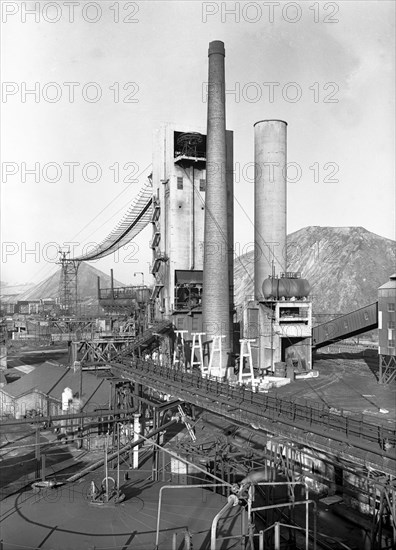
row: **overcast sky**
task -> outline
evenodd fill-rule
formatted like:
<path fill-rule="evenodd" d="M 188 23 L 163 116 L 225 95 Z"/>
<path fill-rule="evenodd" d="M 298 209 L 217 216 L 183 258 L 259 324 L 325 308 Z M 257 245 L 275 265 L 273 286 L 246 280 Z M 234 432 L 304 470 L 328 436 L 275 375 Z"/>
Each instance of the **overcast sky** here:
<path fill-rule="evenodd" d="M 89 242 L 100 242 L 117 222 L 150 171 L 153 130 L 164 121 L 206 127 L 206 104 L 203 88 L 207 79 L 207 51 L 210 40 L 224 40 L 226 50 L 227 128 L 234 130 L 235 187 L 235 238 L 237 251 L 253 241 L 253 123 L 270 117 L 288 121 L 288 160 L 290 164 L 288 191 L 288 233 L 310 225 L 331 226 L 361 226 L 384 237 L 395 238 L 394 122 L 394 9 L 394 1 L 296 2 L 66 2 L 57 2 L 2 2 L 3 51 L 1 236 L 3 243 L 1 280 L 10 283 L 39 281 L 55 271 L 56 249 L 71 241 L 80 243 L 77 253 Z M 116 278 L 127 283 L 141 283 L 134 273 L 142 271 L 149 283 L 148 271 L 150 226 L 136 240 L 137 245 L 93 264 L 106 272 L 113 266 Z M 26 171 L 38 165 L 37 176 Z"/>

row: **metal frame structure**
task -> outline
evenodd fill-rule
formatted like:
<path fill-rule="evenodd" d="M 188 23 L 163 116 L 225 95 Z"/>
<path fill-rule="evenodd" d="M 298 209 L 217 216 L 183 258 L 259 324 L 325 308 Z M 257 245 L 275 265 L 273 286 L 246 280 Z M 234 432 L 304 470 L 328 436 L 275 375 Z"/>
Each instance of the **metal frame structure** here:
<path fill-rule="evenodd" d="M 81 262 L 79 260 L 71 259 L 68 256 L 71 252 L 64 252 L 60 251 L 60 259 L 58 263 L 61 265 L 60 290 L 60 303 L 63 314 L 70 315 L 77 315 L 78 303 L 78 281 L 77 276 L 79 267 Z"/>
<path fill-rule="evenodd" d="M 387 355 L 379 354 L 379 384 L 389 384 L 396 379 L 396 355 Z"/>

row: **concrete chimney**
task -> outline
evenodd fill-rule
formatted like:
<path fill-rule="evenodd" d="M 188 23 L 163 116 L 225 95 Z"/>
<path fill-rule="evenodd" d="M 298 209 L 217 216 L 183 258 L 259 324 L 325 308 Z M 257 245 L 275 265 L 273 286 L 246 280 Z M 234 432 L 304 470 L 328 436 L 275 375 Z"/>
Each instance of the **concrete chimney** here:
<path fill-rule="evenodd" d="M 280 120 L 264 120 L 255 123 L 255 215 L 254 221 L 255 233 L 255 259 L 254 266 L 255 298 L 258 300 L 263 298 L 262 289 L 263 281 L 274 273 L 278 276 L 287 269 L 286 245 L 287 228 L 286 223 L 286 189 L 287 177 L 286 173 L 287 163 L 287 123 Z"/>
<path fill-rule="evenodd" d="M 214 41 L 209 44 L 208 56 L 209 60 L 207 130 L 207 162 L 204 243 L 203 288 L 203 330 L 206 334 L 206 341 L 213 342 L 214 336 L 226 336 L 222 340 L 222 360 L 220 365 L 218 359 L 214 356 L 213 373 L 224 378 L 230 356 L 231 346 L 229 255 L 233 243 L 229 243 L 229 223 L 226 172 L 225 90 L 225 71 L 224 67 L 225 55 L 224 43 L 220 41 Z"/>

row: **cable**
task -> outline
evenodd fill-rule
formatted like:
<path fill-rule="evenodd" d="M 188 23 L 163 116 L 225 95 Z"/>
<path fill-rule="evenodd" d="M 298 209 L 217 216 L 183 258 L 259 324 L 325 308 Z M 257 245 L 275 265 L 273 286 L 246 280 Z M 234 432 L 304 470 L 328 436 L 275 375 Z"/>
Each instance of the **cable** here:
<path fill-rule="evenodd" d="M 72 237 L 66 242 L 73 242 L 75 238 L 79 235 L 90 225 L 112 204 L 136 182 L 132 182 L 127 186 L 119 193 L 93 218 L 81 229 Z M 48 275 L 45 275 L 45 280 L 41 282 L 43 283 L 50 277 L 55 274 L 58 270 L 57 264 L 48 268 L 48 264 L 45 264 L 34 274 L 33 279 L 36 279 L 44 270 L 48 269 L 50 270 L 53 269 L 53 274 L 48 271 Z M 119 213 L 130 201 L 127 202 L 120 209 L 104 222 L 96 229 L 85 238 L 88 239 L 91 235 L 97 231 L 107 223 Z M 152 165 L 150 162 L 136 177 L 136 179 L 146 172 Z"/>
<path fill-rule="evenodd" d="M 89 222 L 77 233 L 70 239 L 71 241 L 75 238 L 87 227 L 101 215 L 107 208 L 131 186 L 134 182 L 132 182 L 126 187 L 117 195 Z M 152 166 L 152 163 L 150 163 L 135 177 L 138 178 L 147 170 Z M 114 215 L 111 217 L 114 217 L 115 213 Z"/>

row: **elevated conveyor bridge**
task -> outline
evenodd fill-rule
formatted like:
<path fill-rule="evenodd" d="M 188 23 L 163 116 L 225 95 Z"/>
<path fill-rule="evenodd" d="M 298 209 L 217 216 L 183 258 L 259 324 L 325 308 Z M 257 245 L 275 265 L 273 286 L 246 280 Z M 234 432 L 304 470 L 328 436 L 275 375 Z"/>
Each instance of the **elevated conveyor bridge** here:
<path fill-rule="evenodd" d="M 194 373 L 185 372 L 159 365 L 153 362 L 137 359 L 128 360 L 124 358 L 121 362 L 110 363 L 113 373 L 173 397 L 233 420 L 237 423 L 285 437 L 303 446 L 314 447 L 339 459 L 352 462 L 357 466 L 368 467 L 392 475 L 396 469 L 396 429 L 380 425 L 375 425 L 354 417 L 333 413 L 326 407 L 319 409 L 304 403 L 293 401 L 270 394 L 258 393 L 245 386 L 236 386 L 229 383 L 202 377 L 200 372 Z"/>
<path fill-rule="evenodd" d="M 315 326 L 312 330 L 312 348 L 318 349 L 361 334 L 378 328 L 378 301 L 319 325 Z"/>

